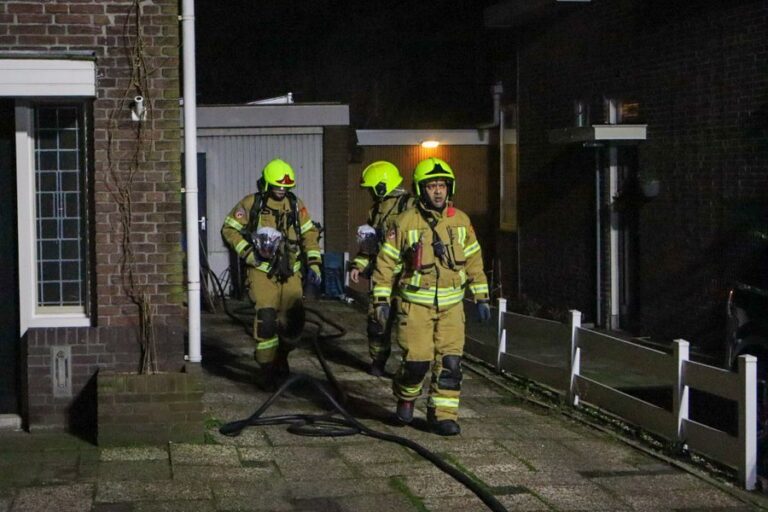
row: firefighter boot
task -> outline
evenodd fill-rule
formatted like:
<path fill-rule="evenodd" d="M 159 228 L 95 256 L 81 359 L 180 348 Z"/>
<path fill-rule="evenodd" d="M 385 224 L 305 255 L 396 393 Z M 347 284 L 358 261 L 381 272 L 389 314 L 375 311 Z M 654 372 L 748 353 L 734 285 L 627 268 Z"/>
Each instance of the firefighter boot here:
<path fill-rule="evenodd" d="M 370 369 L 369 374 L 376 377 L 381 377 L 385 376 L 386 372 L 386 359 L 383 360 L 379 359 L 373 359 L 371 365 Z"/>
<path fill-rule="evenodd" d="M 279 384 L 277 376 L 277 370 L 274 362 L 269 362 L 267 363 L 262 363 L 260 369 L 260 374 L 257 381 L 257 385 L 262 391 L 270 393 L 276 391 Z"/>
<path fill-rule="evenodd" d="M 427 419 L 431 432 L 441 436 L 453 436 L 461 433 L 461 429 L 458 423 L 454 420 L 450 419 L 442 420 L 438 420 L 434 408 L 428 408 L 427 413 Z"/>
<path fill-rule="evenodd" d="M 414 401 L 408 401 L 399 399 L 397 403 L 396 412 L 396 416 L 399 421 L 403 424 L 408 424 L 412 422 L 414 413 Z"/>
<path fill-rule="evenodd" d="M 289 376 L 290 372 L 288 360 L 288 351 L 280 347 L 277 352 L 275 360 L 273 364 L 274 365 L 275 377 L 277 384 L 282 384 Z"/>

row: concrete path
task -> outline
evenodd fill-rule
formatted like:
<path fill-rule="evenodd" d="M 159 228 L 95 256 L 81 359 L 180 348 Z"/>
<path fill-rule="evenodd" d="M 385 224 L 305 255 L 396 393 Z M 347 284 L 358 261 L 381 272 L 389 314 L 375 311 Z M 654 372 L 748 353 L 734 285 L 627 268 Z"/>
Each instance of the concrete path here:
<path fill-rule="evenodd" d="M 244 328 L 221 313 L 203 318 L 206 444 L 102 449 L 62 434 L 0 433 L 0 512 L 53 511 L 305 511 L 481 511 L 487 509 L 473 493 L 405 447 L 359 435 L 348 437 L 302 437 L 287 432 L 285 426 L 249 427 L 238 438 L 219 435 L 220 424 L 249 416 L 269 395 L 255 387 L 251 340 Z M 367 356 L 363 314 L 341 302 L 322 301 L 310 304 L 349 330 L 345 337 L 326 343 L 323 348 L 332 370 L 349 396 L 349 409 L 370 428 L 416 440 L 471 476 L 510 510 L 539 511 L 743 511 L 760 509 L 761 496 L 753 495 L 749 501 L 725 484 L 716 486 L 617 441 L 603 433 L 526 402 L 466 368 L 461 411 L 462 436 L 444 439 L 425 432 L 424 401 L 419 402 L 415 426 L 399 427 L 392 423 L 391 379 L 366 375 Z M 308 386 L 301 386 L 282 395 L 265 414 L 321 413 L 327 408 L 323 399 Z M 322 368 L 308 345 L 291 353 L 291 370 L 322 378 Z M 389 368 L 393 372 L 397 365 L 393 356 Z"/>

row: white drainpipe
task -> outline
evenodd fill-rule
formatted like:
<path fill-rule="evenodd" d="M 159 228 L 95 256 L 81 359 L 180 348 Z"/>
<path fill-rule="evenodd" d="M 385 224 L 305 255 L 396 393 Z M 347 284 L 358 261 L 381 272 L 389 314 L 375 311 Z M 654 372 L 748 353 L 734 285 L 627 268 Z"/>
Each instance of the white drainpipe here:
<path fill-rule="evenodd" d="M 619 214 L 613 207 L 610 214 L 610 236 L 609 240 L 610 248 L 610 301 L 611 305 L 610 314 L 610 329 L 620 329 L 620 304 L 619 263 Z M 608 146 L 608 187 L 611 200 L 612 202 L 618 193 L 618 147 L 612 143 Z M 618 124 L 618 115 L 617 104 L 615 100 L 610 99 L 606 100 L 608 124 Z"/>
<path fill-rule="evenodd" d="M 184 70 L 183 79 L 183 94 L 185 174 L 186 228 L 188 294 L 188 360 L 193 363 L 201 363 L 200 279 L 198 213 L 196 118 L 195 39 L 194 10 L 194 0 L 183 0 L 182 9 L 183 63 Z"/>

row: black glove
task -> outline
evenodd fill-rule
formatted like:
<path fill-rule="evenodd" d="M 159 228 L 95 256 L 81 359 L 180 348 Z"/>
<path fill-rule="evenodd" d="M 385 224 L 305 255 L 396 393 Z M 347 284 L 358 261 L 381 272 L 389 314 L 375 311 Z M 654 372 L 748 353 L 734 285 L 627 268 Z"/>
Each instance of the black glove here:
<path fill-rule="evenodd" d="M 376 320 L 379 325 L 384 329 L 387 323 L 390 313 L 390 305 L 385 303 L 375 305 L 374 314 Z"/>
<path fill-rule="evenodd" d="M 486 299 L 478 302 L 476 304 L 478 316 L 480 323 L 485 323 L 491 320 L 491 312 L 489 303 Z"/>

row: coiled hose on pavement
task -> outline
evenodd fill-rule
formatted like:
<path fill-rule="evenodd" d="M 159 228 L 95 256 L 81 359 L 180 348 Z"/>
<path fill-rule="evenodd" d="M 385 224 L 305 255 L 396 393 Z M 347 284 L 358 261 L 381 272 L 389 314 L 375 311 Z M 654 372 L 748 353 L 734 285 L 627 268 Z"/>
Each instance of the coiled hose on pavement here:
<path fill-rule="evenodd" d="M 330 369 L 320 348 L 319 339 L 326 341 L 344 336 L 347 332 L 343 327 L 332 321 L 313 308 L 305 308 L 307 312 L 316 316 L 320 320 L 308 319 L 305 322 L 317 326 L 311 338 L 314 352 L 320 363 L 331 387 L 327 383 L 304 374 L 298 373 L 290 375 L 268 399 L 250 417 L 224 424 L 218 429 L 221 434 L 232 437 L 239 435 L 243 429 L 253 426 L 288 425 L 287 431 L 299 435 L 319 437 L 338 437 L 360 434 L 373 438 L 395 443 L 410 449 L 430 462 L 469 489 L 493 512 L 507 512 L 506 508 L 486 489 L 466 474 L 423 446 L 407 438 L 382 432 L 369 428 L 354 417 L 342 404 L 347 403 L 347 396 Z M 307 383 L 322 394 L 332 406 L 333 411 L 323 414 L 295 414 L 268 416 L 262 416 L 276 400 L 287 390 L 300 383 Z M 217 281 L 221 298 L 226 314 L 240 323 L 245 323 L 228 309 L 222 287 Z M 331 334 L 321 334 L 324 323 L 331 326 L 338 332 Z"/>

